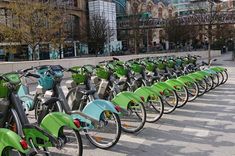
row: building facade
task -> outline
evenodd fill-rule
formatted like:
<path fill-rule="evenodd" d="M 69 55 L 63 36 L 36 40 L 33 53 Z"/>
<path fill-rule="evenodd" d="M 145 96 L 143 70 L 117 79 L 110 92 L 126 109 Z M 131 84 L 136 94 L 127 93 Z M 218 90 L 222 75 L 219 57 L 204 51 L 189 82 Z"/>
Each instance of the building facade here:
<path fill-rule="evenodd" d="M 112 41 L 116 41 L 117 39 L 117 32 L 116 27 L 117 29 L 116 16 L 116 4 L 112 2 L 101 0 L 90 0 L 89 3 L 89 15 L 90 21 L 94 15 L 99 15 L 100 17 L 105 19 L 108 23 L 109 28 L 113 31 L 113 33 L 109 40 Z"/>
<path fill-rule="evenodd" d="M 66 22 L 66 27 L 69 35 L 68 35 L 67 39 L 66 44 L 62 45 L 62 57 L 73 57 L 79 55 L 79 53 L 81 53 L 84 48 L 80 43 L 81 34 L 81 30 L 82 26 L 83 28 L 87 27 L 88 21 L 88 0 L 53 0 L 51 1 L 47 0 L 49 1 L 48 2 L 61 6 L 61 8 L 65 8 L 66 10 L 66 14 L 68 14 L 68 18 Z M 11 1 L 9 0 L 0 0 L 0 23 L 3 24 L 8 24 L 11 19 L 10 15 L 11 16 L 9 11 L 8 6 Z M 53 52 L 58 51 L 58 50 L 51 49 L 49 44 L 38 45 L 40 46 L 37 49 L 39 54 L 38 55 L 38 59 L 49 59 L 54 57 L 55 58 L 59 56 Z M 30 47 L 29 49 L 27 45 L 19 45 L 14 55 L 15 59 L 23 60 L 27 60 L 30 56 Z M 0 43 L 0 55 L 5 53 L 3 49 L 9 44 L 7 43 Z M 47 2 L 48 1 L 43 1 L 43 2 Z"/>
<path fill-rule="evenodd" d="M 108 36 L 107 43 L 105 43 L 104 48 L 101 52 L 105 55 L 109 55 L 114 52 L 119 51 L 120 51 L 122 46 L 120 42 L 117 39 L 117 14 L 120 14 L 122 11 L 122 5 L 124 5 L 123 1 L 116 1 L 116 4 L 114 1 L 110 0 L 89 0 L 89 16 L 90 22 L 95 22 L 93 21 L 92 21 L 94 16 L 98 15 L 99 16 L 98 18 L 104 19 L 108 22 L 108 26 L 110 30 L 107 30 Z M 117 13 L 117 8 L 120 11 L 118 12 Z"/>

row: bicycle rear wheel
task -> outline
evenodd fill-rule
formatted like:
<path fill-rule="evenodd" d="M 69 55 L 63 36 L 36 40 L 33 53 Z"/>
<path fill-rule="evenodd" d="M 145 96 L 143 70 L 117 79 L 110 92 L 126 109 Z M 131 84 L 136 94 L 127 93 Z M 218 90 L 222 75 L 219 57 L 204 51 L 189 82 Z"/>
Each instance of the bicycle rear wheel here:
<path fill-rule="evenodd" d="M 213 85 L 213 80 L 211 76 L 207 76 L 205 79 L 206 84 L 207 82 L 207 87 L 206 92 L 210 91 L 211 89 L 212 91 Z"/>
<path fill-rule="evenodd" d="M 199 91 L 199 90 L 198 86 L 196 82 L 193 82 L 187 85 L 189 98 L 188 99 L 189 103 L 190 102 L 196 99 L 198 95 Z"/>
<path fill-rule="evenodd" d="M 228 75 L 227 70 L 224 70 L 222 73 L 224 79 L 223 80 L 222 84 L 226 83 L 228 79 Z"/>
<path fill-rule="evenodd" d="M 118 115 L 112 112 L 108 111 L 104 111 L 102 115 L 101 115 L 102 120 L 100 121 L 100 125 L 94 129 L 84 129 L 85 134 L 88 140 L 95 146 L 102 149 L 108 149 L 114 146 L 119 141 L 121 134 L 121 123 Z"/>
<path fill-rule="evenodd" d="M 162 99 L 159 95 L 158 97 L 156 97 L 153 99 L 149 99 L 147 103 L 145 104 L 146 116 L 146 122 L 152 123 L 157 121 L 162 117 L 164 110 L 164 105 L 162 101 Z"/>
<path fill-rule="evenodd" d="M 222 84 L 224 80 L 224 76 L 223 76 L 222 72 L 218 72 L 220 73 L 217 73 L 219 81 L 219 84 L 217 85 L 221 85 Z"/>
<path fill-rule="evenodd" d="M 188 91 L 186 87 L 184 86 L 182 87 L 181 87 L 178 89 L 176 91 L 178 99 L 178 103 L 177 108 L 180 108 L 184 106 L 188 101 L 189 96 L 188 95 Z"/>
<path fill-rule="evenodd" d="M 197 82 L 199 89 L 199 91 L 198 96 L 202 96 L 204 93 L 205 95 L 205 93 L 207 90 L 208 86 L 205 79 L 204 79 L 197 81 Z"/>
<path fill-rule="evenodd" d="M 48 150 L 51 152 L 47 155 L 52 156 L 65 156 L 63 155 L 70 156 L 82 156 L 83 150 L 83 146 L 81 137 L 79 131 L 66 127 L 62 127 L 64 128 L 61 128 L 59 133 L 58 138 L 64 142 L 64 147 L 63 145 L 61 149 L 59 149 L 55 147 L 48 147 Z"/>
<path fill-rule="evenodd" d="M 219 78 L 220 77 L 216 74 L 214 74 L 211 76 L 213 81 L 213 85 L 212 89 L 216 88 L 220 83 Z"/>
<path fill-rule="evenodd" d="M 125 132 L 130 133 L 134 133 L 139 131 L 144 127 L 146 120 L 146 111 L 144 107 L 143 103 L 140 102 L 136 103 L 130 102 L 128 105 L 127 110 L 123 110 L 122 114 L 120 116 L 121 123 L 122 129 Z"/>
<path fill-rule="evenodd" d="M 20 152 L 12 148 L 8 147 L 8 148 L 3 149 L 2 154 L 2 156 L 26 156 L 26 154 Z"/>
<path fill-rule="evenodd" d="M 171 113 L 177 108 L 178 104 L 178 98 L 175 90 L 170 90 L 166 89 L 163 93 L 164 95 L 162 97 L 163 102 L 164 106 L 164 114 L 168 114 Z"/>

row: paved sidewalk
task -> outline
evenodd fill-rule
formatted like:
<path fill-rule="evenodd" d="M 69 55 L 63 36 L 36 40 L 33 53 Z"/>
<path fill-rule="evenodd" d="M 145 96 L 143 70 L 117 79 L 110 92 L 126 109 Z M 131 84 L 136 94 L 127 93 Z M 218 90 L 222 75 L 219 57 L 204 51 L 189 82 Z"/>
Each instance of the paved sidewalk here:
<path fill-rule="evenodd" d="M 146 124 L 144 130 L 135 135 L 123 134 L 118 144 L 108 151 L 97 149 L 92 146 L 84 139 L 84 156 L 126 156 L 124 155 L 133 156 L 178 156 L 182 155 L 199 156 L 230 156 L 235 155 L 235 114 L 234 116 L 235 108 L 235 62 L 226 61 L 230 59 L 230 54 L 225 54 L 216 62 L 219 65 L 227 67 L 229 75 L 229 79 L 226 84 L 220 86 L 194 101 L 189 103 L 181 109 L 177 109 L 173 114 L 163 116 L 158 123 L 152 124 Z"/>

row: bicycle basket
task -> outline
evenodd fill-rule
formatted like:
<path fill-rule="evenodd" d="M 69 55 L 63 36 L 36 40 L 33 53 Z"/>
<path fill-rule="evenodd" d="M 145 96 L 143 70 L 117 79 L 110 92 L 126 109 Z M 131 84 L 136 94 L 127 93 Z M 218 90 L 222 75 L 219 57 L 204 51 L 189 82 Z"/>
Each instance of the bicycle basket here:
<path fill-rule="evenodd" d="M 139 64 L 133 63 L 131 66 L 132 71 L 134 71 L 136 73 L 141 73 L 142 69 L 142 68 Z"/>
<path fill-rule="evenodd" d="M 99 78 L 104 79 L 106 79 L 106 81 L 109 77 L 109 73 L 106 69 L 102 68 L 97 68 L 96 70 L 96 74 Z"/>
<path fill-rule="evenodd" d="M 72 73 L 72 77 L 73 81 L 77 84 L 83 84 L 84 83 L 86 79 L 86 75 L 82 72 L 81 67 L 77 66 L 73 67 L 70 69 L 77 71 L 81 73 Z"/>
<path fill-rule="evenodd" d="M 48 67 L 44 66 L 46 67 L 43 67 L 38 70 L 37 69 L 37 73 L 41 76 L 40 77 L 38 80 L 39 85 L 43 87 L 44 90 L 51 90 L 53 88 L 54 84 L 54 80 L 52 75 L 48 74 L 45 73 L 48 71 Z"/>
<path fill-rule="evenodd" d="M 157 68 L 161 70 L 164 70 L 165 69 L 165 65 L 164 62 L 160 61 L 162 62 L 159 61 L 157 65 Z"/>
<path fill-rule="evenodd" d="M 84 65 L 83 68 L 84 68 L 86 72 L 91 73 L 93 73 L 94 69 L 94 66 L 92 65 Z"/>
<path fill-rule="evenodd" d="M 174 68 L 175 64 L 176 63 L 172 60 L 168 60 L 167 65 L 167 67 L 172 68 Z"/>
<path fill-rule="evenodd" d="M 152 63 L 146 63 L 146 69 L 149 71 L 153 72 L 154 70 L 154 64 Z"/>
<path fill-rule="evenodd" d="M 122 66 L 116 66 L 115 69 L 115 74 L 119 77 L 126 76 L 128 72 L 127 69 L 126 69 Z"/>
<path fill-rule="evenodd" d="M 20 78 L 18 73 L 8 73 L 1 75 L 6 78 L 8 80 L 7 82 L 4 80 L 0 80 L 0 98 L 7 98 L 10 92 L 9 88 L 6 85 L 6 83 L 9 83 L 13 85 L 17 86 L 17 88 L 20 86 L 21 82 Z"/>

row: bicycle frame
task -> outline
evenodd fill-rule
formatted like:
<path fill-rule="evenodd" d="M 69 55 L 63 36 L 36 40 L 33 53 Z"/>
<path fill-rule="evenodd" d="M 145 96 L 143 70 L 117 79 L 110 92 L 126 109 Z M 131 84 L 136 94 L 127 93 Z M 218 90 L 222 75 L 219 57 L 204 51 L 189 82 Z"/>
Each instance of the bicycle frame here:
<path fill-rule="evenodd" d="M 60 85 L 60 83 L 62 79 L 62 75 L 61 74 L 59 78 L 53 78 L 53 75 L 50 75 L 51 78 L 52 76 L 52 80 L 48 79 L 44 82 L 43 83 L 44 78 L 38 80 L 41 81 L 38 83 L 46 84 L 47 82 L 48 81 L 53 83 L 52 88 L 45 88 L 45 90 L 50 89 L 52 89 L 53 94 L 52 96 L 60 99 L 62 106 L 62 107 L 66 114 L 71 115 L 72 118 L 74 119 L 78 119 L 82 122 L 86 123 L 86 128 L 94 128 L 94 125 L 92 124 L 99 124 L 99 121 L 101 121 L 101 117 L 103 112 L 107 110 L 108 110 L 114 113 L 119 114 L 111 102 L 99 100 L 95 100 L 88 103 L 85 108 L 81 111 L 75 111 L 71 110 L 62 89 Z M 45 71 L 41 72 L 41 76 L 43 76 L 43 73 L 47 70 L 43 69 Z M 59 72 L 62 72 L 62 67 L 60 67 L 61 71 Z"/>
<path fill-rule="evenodd" d="M 66 126 L 73 129 L 80 130 L 81 128 L 76 127 L 73 121 L 74 121 L 71 117 L 63 113 L 58 112 L 54 113 L 51 113 L 44 117 L 44 118 L 40 124 L 39 127 L 30 125 L 25 113 L 22 105 L 18 95 L 11 93 L 10 96 L 10 102 L 17 113 L 18 114 L 20 123 L 22 126 L 23 131 L 26 138 L 27 142 L 33 142 L 34 145 L 45 147 L 49 147 L 54 146 L 55 142 L 58 142 L 57 138 L 59 137 L 58 135 L 61 128 L 65 126 Z M 38 142 L 36 138 L 40 138 L 41 139 L 40 143 Z"/>
<path fill-rule="evenodd" d="M 117 114 L 119 114 L 111 102 L 103 100 L 96 100 L 92 101 L 87 104 L 86 105 L 82 111 L 72 111 L 70 108 L 65 96 L 61 87 L 59 84 L 56 84 L 54 88 L 53 87 L 54 95 L 55 96 L 60 98 L 62 102 L 62 106 L 65 112 L 66 113 L 72 115 L 72 117 L 77 117 L 83 120 L 86 118 L 92 121 L 93 123 L 94 124 L 98 122 L 102 119 L 101 117 L 102 113 L 106 110 L 108 110 Z M 84 116 L 81 118 L 79 117 Z M 89 127 L 92 128 L 94 127 Z M 91 123 L 90 125 L 92 125 Z"/>
<path fill-rule="evenodd" d="M 14 86 L 16 86 L 16 84 L 10 84 L 12 80 L 7 78 L 4 78 L 4 76 L 1 76 L 1 79 L 3 79 L 8 83 L 7 87 L 10 91 L 8 97 L 9 102 L 10 104 L 7 111 L 11 111 L 16 123 L 18 127 L 17 128 L 21 131 L 18 131 L 20 136 L 26 138 L 26 140 L 34 150 L 34 151 L 38 152 L 37 151 L 36 147 L 50 147 L 54 146 L 60 148 L 64 145 L 63 141 L 59 137 L 61 136 L 58 136 L 61 129 L 65 126 L 78 131 L 83 127 L 78 127 L 74 120 L 69 116 L 62 113 L 52 113 L 46 116 L 39 126 L 30 124 L 28 119 L 24 111 L 24 109 L 20 99 L 17 93 L 18 88 Z M 14 82 L 13 80 L 13 83 L 17 82 L 17 85 L 20 85 L 20 81 L 19 81 Z M 17 75 L 13 73 L 13 75 L 14 79 Z M 7 77 L 11 77 L 11 73 L 7 73 L 10 75 Z M 4 123 L 6 122 L 7 118 L 3 117 L 5 119 Z M 78 122 L 76 119 L 76 123 Z M 7 115 L 11 114 L 9 113 L 10 114 L 5 114 Z"/>

